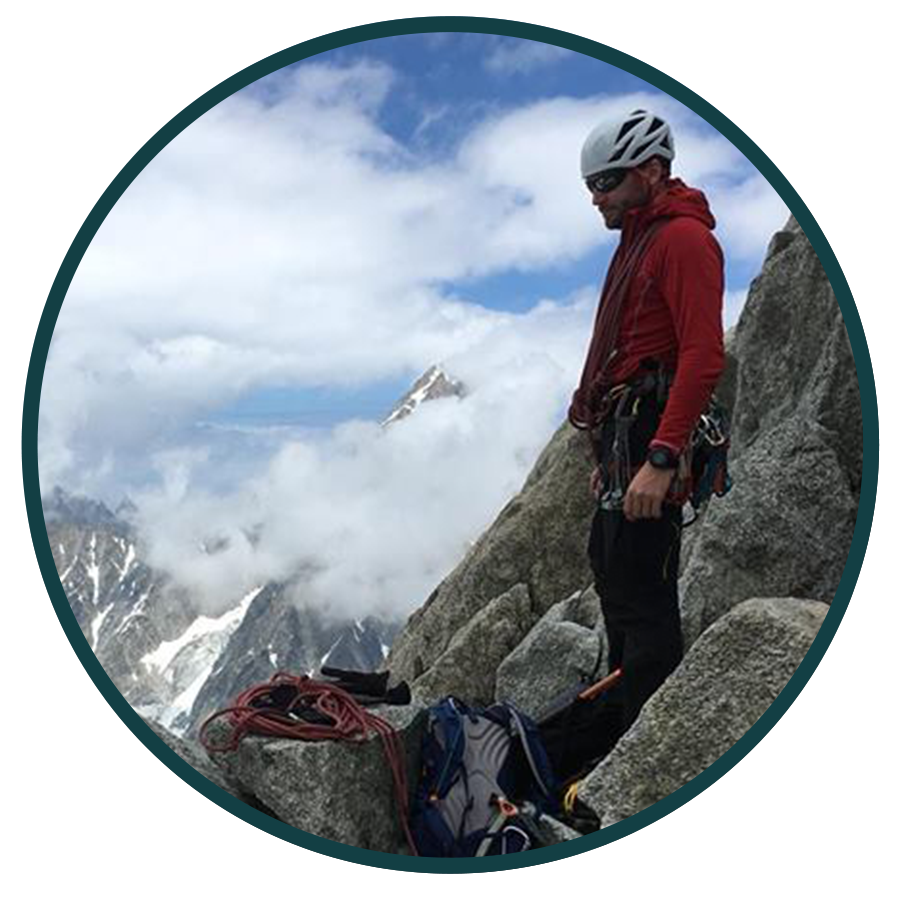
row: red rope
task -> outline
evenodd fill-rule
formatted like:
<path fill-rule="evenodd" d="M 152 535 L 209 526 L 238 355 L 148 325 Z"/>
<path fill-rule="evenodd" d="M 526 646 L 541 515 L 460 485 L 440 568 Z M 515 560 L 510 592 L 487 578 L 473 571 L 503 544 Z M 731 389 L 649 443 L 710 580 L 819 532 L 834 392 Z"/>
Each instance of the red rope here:
<path fill-rule="evenodd" d="M 234 705 L 214 713 L 203 722 L 198 737 L 209 753 L 235 751 L 246 734 L 251 733 L 264 736 L 296 739 L 309 741 L 338 740 L 361 742 L 374 732 L 380 737 L 394 784 L 401 825 L 413 854 L 418 855 L 409 827 L 408 788 L 402 747 L 396 731 L 388 722 L 364 709 L 351 694 L 336 686 L 315 681 L 307 676 L 297 676 L 284 672 L 277 672 L 265 683 L 248 688 L 235 699 Z M 214 745 L 209 738 L 209 727 L 216 719 L 229 716 L 232 728 L 228 741 Z M 294 709 L 312 710 L 325 716 L 331 721 L 327 724 L 308 721 L 288 715 Z M 286 706 L 276 705 L 272 698 L 272 691 L 280 687 L 294 688 L 294 696 Z"/>

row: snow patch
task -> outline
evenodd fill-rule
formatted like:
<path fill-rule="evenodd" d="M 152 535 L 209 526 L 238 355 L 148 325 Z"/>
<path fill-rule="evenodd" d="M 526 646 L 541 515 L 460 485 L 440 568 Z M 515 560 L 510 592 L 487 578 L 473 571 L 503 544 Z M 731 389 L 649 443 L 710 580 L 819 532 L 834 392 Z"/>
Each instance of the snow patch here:
<path fill-rule="evenodd" d="M 338 644 L 340 639 L 337 639 L 332 645 L 326 653 L 321 657 L 320 662 L 320 668 L 326 665 L 329 658 L 330 658 L 331 654 L 336 648 Z"/>
<path fill-rule="evenodd" d="M 76 555 L 70 564 L 60 576 L 61 583 L 65 584 L 65 582 L 72 570 L 78 562 L 80 556 Z"/>
<path fill-rule="evenodd" d="M 119 583 L 121 583 L 126 577 L 136 557 L 135 549 L 133 544 L 129 544 L 126 553 L 126 557 L 120 571 Z"/>
<path fill-rule="evenodd" d="M 143 613 L 146 607 L 146 602 L 152 590 L 152 585 L 149 590 L 142 594 L 123 620 L 118 629 L 119 633 L 123 633 L 131 620 L 137 616 Z M 131 594 L 134 594 L 134 585 L 132 585 Z"/>
<path fill-rule="evenodd" d="M 93 585 L 93 605 L 96 607 L 98 603 L 100 584 L 100 572 L 96 557 L 96 545 L 97 539 L 96 532 L 92 532 L 89 548 L 90 552 L 90 561 L 87 567 L 87 574 Z"/>
<path fill-rule="evenodd" d="M 158 721 L 165 727 L 172 731 L 177 736 L 182 737 L 186 729 L 174 727 L 173 722 L 183 713 L 189 713 L 203 685 L 211 673 L 213 666 L 212 662 L 201 670 L 196 677 L 172 702 L 161 715 Z"/>
<path fill-rule="evenodd" d="M 447 376 L 439 366 L 432 366 L 422 377 L 421 384 L 406 397 L 401 403 L 381 424 L 384 427 L 411 414 L 420 404 L 428 399 L 436 383 Z"/>
<path fill-rule="evenodd" d="M 101 628 L 104 620 L 111 610 L 112 608 L 112 604 L 110 604 L 102 611 L 96 614 L 92 620 L 91 625 L 91 648 L 92 650 L 96 648 Z"/>
<path fill-rule="evenodd" d="M 264 589 L 260 586 L 250 591 L 234 608 L 215 618 L 200 616 L 194 620 L 185 632 L 178 638 L 164 642 L 154 650 L 144 656 L 141 661 L 144 666 L 162 672 L 166 669 L 181 649 L 193 641 L 226 631 L 233 632 L 240 624 L 253 600 Z"/>

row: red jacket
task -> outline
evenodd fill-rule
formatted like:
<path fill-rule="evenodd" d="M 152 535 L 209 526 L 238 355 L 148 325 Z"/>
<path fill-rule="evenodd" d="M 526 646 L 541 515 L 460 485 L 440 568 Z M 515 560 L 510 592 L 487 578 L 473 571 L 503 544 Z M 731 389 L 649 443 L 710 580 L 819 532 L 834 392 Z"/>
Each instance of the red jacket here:
<path fill-rule="evenodd" d="M 711 232 L 716 224 L 703 193 L 672 178 L 649 204 L 629 211 L 625 216 L 620 244 L 610 265 L 612 270 L 650 225 L 659 218 L 668 220 L 652 237 L 625 290 L 615 354 L 605 380 L 614 385 L 625 381 L 639 370 L 641 360 L 656 360 L 675 375 L 665 410 L 651 445 L 663 445 L 679 453 L 685 446 L 724 368 L 722 309 L 724 286 L 724 264 L 722 250 Z M 569 418 L 580 419 L 580 391 L 576 392 Z"/>

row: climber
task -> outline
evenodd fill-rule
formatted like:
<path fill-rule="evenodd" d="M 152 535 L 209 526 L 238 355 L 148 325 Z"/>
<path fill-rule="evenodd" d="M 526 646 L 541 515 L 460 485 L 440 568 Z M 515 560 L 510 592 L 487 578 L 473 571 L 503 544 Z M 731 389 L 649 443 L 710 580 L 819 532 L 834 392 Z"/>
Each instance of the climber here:
<path fill-rule="evenodd" d="M 582 148 L 581 171 L 592 200 L 608 229 L 622 232 L 608 269 L 583 372 L 569 409 L 569 422 L 589 434 L 596 464 L 589 486 L 598 501 L 591 528 L 588 551 L 603 612 L 609 648 L 609 670 L 624 670 L 616 702 L 622 711 L 617 726 L 627 730 L 644 703 L 682 659 L 683 647 L 677 589 L 682 521 L 684 456 L 696 423 L 703 412 L 724 366 L 722 323 L 723 254 L 712 232 L 715 222 L 703 193 L 670 176 L 675 144 L 670 127 L 653 113 L 639 110 L 592 130 Z"/>

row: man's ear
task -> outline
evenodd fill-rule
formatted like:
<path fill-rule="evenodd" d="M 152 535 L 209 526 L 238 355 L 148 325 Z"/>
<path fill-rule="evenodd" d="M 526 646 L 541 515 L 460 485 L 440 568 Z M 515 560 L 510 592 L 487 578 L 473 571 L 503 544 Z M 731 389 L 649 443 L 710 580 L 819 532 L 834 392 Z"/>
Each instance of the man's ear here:
<path fill-rule="evenodd" d="M 665 180 L 665 174 L 661 161 L 656 157 L 654 157 L 637 167 L 641 174 L 645 183 L 652 188 L 658 184 Z"/>

